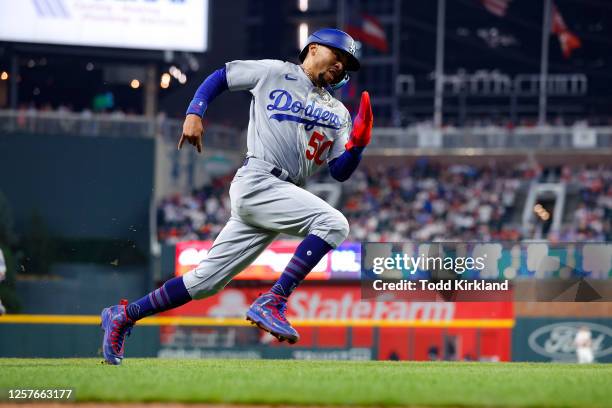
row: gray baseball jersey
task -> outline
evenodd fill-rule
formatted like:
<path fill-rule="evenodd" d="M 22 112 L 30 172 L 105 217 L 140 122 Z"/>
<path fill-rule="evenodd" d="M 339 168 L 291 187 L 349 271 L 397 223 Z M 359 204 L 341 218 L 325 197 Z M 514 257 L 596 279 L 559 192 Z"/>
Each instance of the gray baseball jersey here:
<path fill-rule="evenodd" d="M 230 188 L 231 217 L 216 239 L 206 258 L 195 268 L 184 275 L 183 280 L 192 298 L 206 297 L 217 293 L 237 274 L 256 259 L 259 254 L 281 233 L 297 236 L 316 235 L 335 248 L 347 237 L 349 228 L 346 218 L 322 199 L 304 189 L 274 175 L 272 171 L 275 167 L 285 170 L 295 183 L 302 185 L 307 177 L 319 169 L 323 164 L 343 154 L 352 124 L 347 109 L 326 91 L 315 86 L 299 66 L 291 63 L 273 60 L 235 61 L 227 63 L 227 81 L 230 90 L 249 90 L 253 96 L 251 104 L 247 139 L 249 162 L 237 171 Z"/>
<path fill-rule="evenodd" d="M 226 64 L 227 82 L 230 90 L 248 90 L 252 95 L 247 141 L 248 151 L 247 155 L 261 159 L 287 171 L 293 181 L 301 185 L 306 178 L 318 170 L 325 162 L 337 157 L 344 152 L 351 126 L 350 116 L 344 105 L 329 94 L 326 90 L 314 86 L 301 67 L 293 63 L 274 60 L 259 60 L 255 61 L 234 61 Z"/>

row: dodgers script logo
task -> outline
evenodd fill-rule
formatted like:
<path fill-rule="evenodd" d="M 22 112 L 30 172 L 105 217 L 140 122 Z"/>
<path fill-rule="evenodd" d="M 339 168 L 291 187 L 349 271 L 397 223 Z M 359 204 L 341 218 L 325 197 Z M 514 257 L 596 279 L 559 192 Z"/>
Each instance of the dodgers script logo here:
<path fill-rule="evenodd" d="M 270 116 L 270 119 L 275 119 L 280 122 L 285 121 L 291 121 L 305 124 L 305 129 L 310 130 L 317 126 L 338 130 L 342 125 L 340 118 L 336 114 L 315 105 L 314 100 L 307 105 L 300 101 L 294 101 L 292 96 L 288 91 L 281 89 L 275 89 L 269 95 L 269 99 L 273 101 L 272 103 L 267 105 L 267 110 L 271 111 L 290 112 L 296 114 L 302 113 L 301 116 L 294 115 L 286 113 L 275 113 Z"/>

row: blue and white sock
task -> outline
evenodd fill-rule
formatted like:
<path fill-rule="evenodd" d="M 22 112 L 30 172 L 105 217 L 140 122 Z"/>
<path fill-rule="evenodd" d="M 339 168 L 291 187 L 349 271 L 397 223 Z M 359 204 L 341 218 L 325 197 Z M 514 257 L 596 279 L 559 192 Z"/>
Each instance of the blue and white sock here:
<path fill-rule="evenodd" d="M 320 261 L 329 251 L 333 249 L 327 242 L 315 235 L 309 234 L 298 246 L 293 256 L 281 276 L 271 289 L 271 292 L 281 296 L 288 297 L 299 284 L 306 276 Z"/>
<path fill-rule="evenodd" d="M 154 314 L 178 307 L 192 300 L 184 284 L 182 276 L 173 278 L 164 283 L 161 287 L 148 294 L 136 301 L 127 305 L 126 310 L 129 318 L 135 321 Z"/>

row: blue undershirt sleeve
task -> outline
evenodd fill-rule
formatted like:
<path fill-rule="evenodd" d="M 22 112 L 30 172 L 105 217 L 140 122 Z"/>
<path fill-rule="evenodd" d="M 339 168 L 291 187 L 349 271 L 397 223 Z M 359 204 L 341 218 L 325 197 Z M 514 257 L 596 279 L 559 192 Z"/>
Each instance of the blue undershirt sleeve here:
<path fill-rule="evenodd" d="M 197 90 L 194 97 L 190 103 L 188 108 L 185 114 L 195 114 L 202 117 L 207 109 L 208 105 L 220 94 L 228 88 L 225 65 L 223 68 L 217 70 L 207 77 Z"/>
<path fill-rule="evenodd" d="M 349 178 L 360 163 L 362 153 L 365 148 L 363 147 L 354 147 L 349 150 L 347 150 L 338 157 L 330 161 L 328 166 L 332 177 L 338 181 L 343 182 Z"/>

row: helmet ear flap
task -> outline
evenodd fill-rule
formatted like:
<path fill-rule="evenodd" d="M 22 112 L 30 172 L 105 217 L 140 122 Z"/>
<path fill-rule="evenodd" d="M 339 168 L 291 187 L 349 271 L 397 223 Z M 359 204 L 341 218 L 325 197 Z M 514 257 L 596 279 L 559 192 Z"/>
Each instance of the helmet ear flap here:
<path fill-rule="evenodd" d="M 342 79 L 338 82 L 329 86 L 333 91 L 337 90 L 341 88 L 349 82 L 350 78 L 349 74 L 347 73 L 345 73 L 345 75 L 343 79 Z"/>

